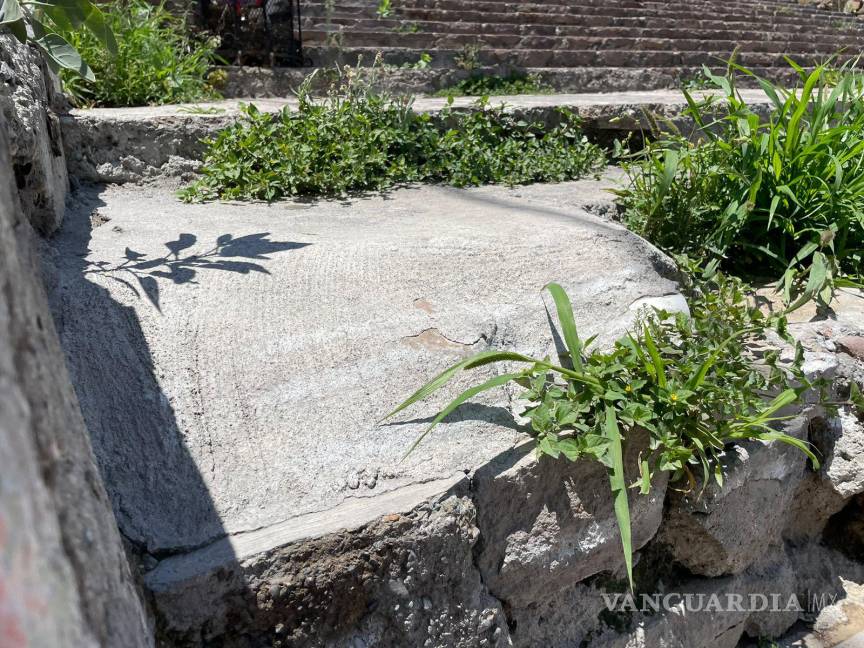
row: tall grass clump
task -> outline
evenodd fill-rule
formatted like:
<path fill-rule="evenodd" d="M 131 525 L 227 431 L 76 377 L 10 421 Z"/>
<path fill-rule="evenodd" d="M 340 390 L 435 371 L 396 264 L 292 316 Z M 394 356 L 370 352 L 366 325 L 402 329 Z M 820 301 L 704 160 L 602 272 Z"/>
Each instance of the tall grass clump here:
<path fill-rule="evenodd" d="M 218 134 L 209 143 L 202 170 L 202 178 L 180 193 L 185 200 L 228 199 L 261 199 L 270 201 L 291 196 L 330 194 L 339 195 L 354 191 L 380 190 L 408 182 L 439 182 L 462 186 L 490 183 L 520 184 L 532 182 L 569 180 L 598 170 L 604 163 L 603 152 L 584 138 L 575 115 L 562 109 L 557 125 L 548 127 L 539 122 L 530 122 L 482 100 L 474 111 L 460 112 L 448 107 L 436 116 L 413 111 L 411 97 L 394 97 L 371 90 L 374 78 L 362 81 L 351 68 L 343 72 L 343 82 L 318 101 L 310 96 L 311 78 L 298 90 L 299 104 L 295 110 L 287 108 L 277 114 L 264 114 L 251 105 L 244 108 L 244 118 Z"/>
<path fill-rule="evenodd" d="M 682 289 L 688 297 L 691 316 L 659 310 L 644 317 L 609 350 L 589 349 L 594 338 L 582 339 L 577 330 L 571 303 L 565 291 L 557 283 L 546 286 L 554 302 L 564 346 L 557 359 L 529 357 L 515 351 L 486 350 L 449 367 L 395 408 L 389 417 L 441 390 L 457 374 L 493 364 L 504 364 L 503 370 L 457 395 L 434 419 L 409 452 L 438 424 L 463 403 L 485 391 L 511 384 L 517 385 L 538 453 L 556 458 L 597 461 L 607 467 L 612 500 L 624 551 L 625 564 L 632 588 L 632 557 L 628 489 L 647 495 L 658 472 L 665 472 L 684 489 L 700 492 L 712 481 L 722 486 L 724 478 L 719 455 L 734 444 L 750 439 L 788 443 L 806 454 L 818 469 L 818 460 L 806 442 L 775 429 L 776 423 L 787 418 L 784 408 L 798 401 L 810 386 L 801 369 L 803 351 L 798 343 L 794 360 L 781 365 L 777 350 L 760 355 L 751 351 L 752 344 L 772 329 L 790 341 L 783 316 L 765 317 L 755 305 L 743 281 L 717 272 L 715 263 L 700 271 L 693 262 L 681 259 L 685 271 Z M 638 428 L 651 437 L 634 465 L 625 465 L 623 449 Z"/>
<path fill-rule="evenodd" d="M 89 64 L 95 74 L 95 79 L 86 79 L 65 70 L 61 74 L 65 90 L 78 105 L 104 106 L 143 106 L 198 101 L 219 96 L 208 81 L 208 72 L 215 59 L 215 43 L 207 39 L 192 36 L 185 20 L 170 13 L 163 3 L 154 5 L 142 0 L 113 0 L 101 6 L 108 26 L 116 39 L 116 52 L 109 52 L 103 42 L 87 31 L 72 30 L 62 34 Z"/>
<path fill-rule="evenodd" d="M 708 85 L 722 94 L 722 100 L 699 99 L 685 89 L 684 93 L 697 128 L 689 137 L 669 129 L 625 165 L 631 184 L 617 193 L 628 225 L 662 248 L 707 260 L 718 259 L 726 270 L 752 278 L 778 280 L 778 288 L 792 309 L 813 298 L 826 307 L 838 287 L 860 285 L 864 252 L 864 87 L 861 76 L 844 67 L 837 73 L 822 65 L 809 72 L 792 63 L 801 83 L 789 89 L 760 78 L 747 69 L 730 62 L 728 75 L 719 77 L 705 70 Z M 739 74 L 754 78 L 772 103 L 767 114 L 754 111 L 742 98 L 735 81 Z"/>

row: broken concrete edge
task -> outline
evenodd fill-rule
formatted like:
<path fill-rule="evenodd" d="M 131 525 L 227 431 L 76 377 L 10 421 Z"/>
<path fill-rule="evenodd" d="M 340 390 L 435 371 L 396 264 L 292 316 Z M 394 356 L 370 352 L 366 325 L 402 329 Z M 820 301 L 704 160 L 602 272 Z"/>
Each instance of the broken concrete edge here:
<path fill-rule="evenodd" d="M 274 113 L 297 106 L 296 98 L 263 98 L 246 101 L 230 100 L 193 104 L 128 108 L 100 108 L 72 111 L 60 117 L 69 174 L 75 180 L 93 182 L 137 182 L 151 178 L 193 178 L 206 151 L 205 141 L 241 118 L 241 104 L 254 103 L 261 112 Z M 612 93 L 504 96 L 490 98 L 490 104 L 546 124 L 556 123 L 559 109 L 570 110 L 581 119 L 586 133 L 593 134 L 600 141 L 612 134 L 651 130 L 654 116 L 685 131 L 692 126 L 692 119 L 682 116 L 688 104 L 681 92 L 668 90 Z M 415 111 L 436 114 L 448 106 L 447 98 L 417 98 L 412 105 Z M 758 112 L 768 111 L 771 102 L 761 90 L 741 90 L 742 98 Z M 477 109 L 477 97 L 458 97 L 453 100 L 452 109 L 460 111 Z M 694 92 L 698 96 L 710 96 L 712 92 Z"/>
<path fill-rule="evenodd" d="M 159 562 L 157 566 L 146 574 L 145 583 L 154 593 L 163 592 L 188 579 L 194 578 L 202 574 L 280 547 L 344 530 L 358 529 L 384 515 L 396 515 L 409 512 L 421 503 L 438 501 L 462 486 L 468 479 L 465 473 L 459 472 L 448 478 L 413 484 L 392 490 L 378 496 L 350 497 L 331 509 L 299 516 L 256 530 L 229 535 L 191 552 L 169 557 Z"/>

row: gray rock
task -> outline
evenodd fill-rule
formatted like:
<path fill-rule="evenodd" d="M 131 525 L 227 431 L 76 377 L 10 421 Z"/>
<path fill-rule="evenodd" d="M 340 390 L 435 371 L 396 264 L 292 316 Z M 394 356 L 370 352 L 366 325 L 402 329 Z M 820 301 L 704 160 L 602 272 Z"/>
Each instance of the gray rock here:
<path fill-rule="evenodd" d="M 516 188 L 488 187 L 470 190 L 424 186 L 351 202 L 186 205 L 162 187 L 111 188 L 77 205 L 54 244 L 60 273 L 54 293 L 62 337 L 95 446 L 124 534 L 154 553 L 198 547 L 222 535 L 239 533 L 337 505 L 353 494 L 373 494 L 471 469 L 509 449 L 521 436 L 510 414 L 512 394 L 502 388 L 476 397 L 402 462 L 402 457 L 433 414 L 464 388 L 494 374 L 489 367 L 462 376 L 433 398 L 408 410 L 393 423 L 380 426 L 375 422 L 424 382 L 463 356 L 488 348 L 512 349 L 540 356 L 556 353 L 540 290 L 550 280 L 562 281 L 577 306 L 577 323 L 585 336 L 600 333 L 599 344 L 607 344 L 630 325 L 634 300 L 676 292 L 667 259 L 634 234 L 580 210 L 569 183 Z M 108 223 L 94 228 L 89 219 L 94 206 Z M 555 262 L 538 262 L 538 249 Z M 159 462 L 141 462 L 141 456 L 159 456 Z"/>
<path fill-rule="evenodd" d="M 54 111 L 63 100 L 55 94 L 56 78 L 48 70 L 35 49 L 20 43 L 9 33 L 0 33 L 0 115 L 5 123 L 10 144 L 11 167 L 17 184 L 20 202 L 32 225 L 40 234 L 49 235 L 55 231 L 63 218 L 68 182 L 61 132 L 58 119 Z"/>
<path fill-rule="evenodd" d="M 507 646 L 508 631 L 501 605 L 487 594 L 471 556 L 477 537 L 474 507 L 467 491 L 468 481 L 462 474 L 449 480 L 406 488 L 377 498 L 367 498 L 362 506 L 343 505 L 325 514 L 314 514 L 264 530 L 218 542 L 192 553 L 165 560 L 146 577 L 164 628 L 164 636 L 174 646 L 198 646 L 215 640 L 225 646 L 246 646 L 249 639 L 264 645 L 340 647 L 347 646 Z"/>
<path fill-rule="evenodd" d="M 616 612 L 617 624 L 596 629 L 590 645 L 602 648 L 653 648 L 657 646 L 673 648 L 735 648 L 745 633 L 767 638 L 776 636 L 787 630 L 798 619 L 798 611 L 784 609 L 789 605 L 789 597 L 795 595 L 797 585 L 792 565 L 781 548 L 777 546 L 774 552 L 739 574 L 715 578 L 686 580 L 670 588 L 659 587 L 648 595 L 657 595 L 661 604 L 659 613 L 646 606 L 646 612 Z M 777 596 L 777 603 L 771 597 L 772 593 Z M 669 609 L 662 602 L 668 599 Z M 770 611 L 758 611 L 764 606 Z M 634 600 L 638 604 L 641 599 L 637 596 Z"/>
<path fill-rule="evenodd" d="M 787 520 L 787 510 L 804 473 L 806 458 L 797 448 L 779 442 L 765 443 L 747 442 L 728 451 L 723 458 L 724 485 L 719 488 L 713 480 L 703 494 L 671 492 L 659 539 L 670 547 L 673 557 L 695 574 L 714 576 L 740 572 L 765 554 L 769 546 L 778 542 Z M 782 428 L 786 433 L 801 439 L 807 439 L 808 419 L 802 415 L 785 422 Z"/>
<path fill-rule="evenodd" d="M 821 473 L 807 471 L 798 485 L 787 515 L 787 523 L 782 536 L 794 543 L 799 543 L 818 538 L 823 531 L 831 516 L 842 509 L 846 500 L 839 494 L 826 482 Z"/>
<path fill-rule="evenodd" d="M 844 406 L 839 409 L 836 417 L 817 419 L 812 427 L 812 441 L 821 454 L 822 458 L 821 476 L 834 492 L 844 499 L 864 492 L 864 424 L 857 413 L 849 407 Z"/>
<path fill-rule="evenodd" d="M 489 591 L 512 607 L 524 607 L 558 595 L 567 586 L 604 571 L 623 571 L 623 556 L 606 468 L 597 462 L 542 458 L 538 461 L 535 453 L 522 446 L 477 470 L 472 479 L 478 513 L 478 523 L 483 540 L 478 556 L 478 563 Z M 658 473 L 650 495 L 642 496 L 632 490 L 629 495 L 633 547 L 636 551 L 653 537 L 660 523 L 668 474 Z M 630 483 L 638 478 L 638 455 L 647 448 L 647 439 L 640 435 L 625 447 L 625 463 Z"/>

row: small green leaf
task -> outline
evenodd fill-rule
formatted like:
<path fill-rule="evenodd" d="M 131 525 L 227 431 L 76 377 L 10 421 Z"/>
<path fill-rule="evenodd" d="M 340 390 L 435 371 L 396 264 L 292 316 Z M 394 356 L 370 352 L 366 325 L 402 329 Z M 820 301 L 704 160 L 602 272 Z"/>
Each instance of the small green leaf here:
<path fill-rule="evenodd" d="M 583 367 L 581 354 L 583 347 L 578 334 L 571 303 L 565 290 L 558 284 L 553 282 L 545 286 L 553 298 L 556 308 L 563 335 L 573 366 L 576 371 L 582 371 Z"/>
<path fill-rule="evenodd" d="M 665 372 L 664 363 L 661 357 L 651 334 L 649 325 L 646 324 L 643 329 L 645 344 L 652 362 L 657 383 L 662 388 L 666 388 L 667 384 L 667 380 Z"/>
<path fill-rule="evenodd" d="M 90 68 L 83 60 L 74 47 L 58 34 L 51 32 L 46 32 L 43 26 L 33 20 L 34 29 L 38 24 L 38 36 L 34 38 L 34 42 L 44 53 L 49 63 L 56 67 L 68 69 L 76 72 L 83 78 L 89 81 L 95 81 L 95 76 Z"/>

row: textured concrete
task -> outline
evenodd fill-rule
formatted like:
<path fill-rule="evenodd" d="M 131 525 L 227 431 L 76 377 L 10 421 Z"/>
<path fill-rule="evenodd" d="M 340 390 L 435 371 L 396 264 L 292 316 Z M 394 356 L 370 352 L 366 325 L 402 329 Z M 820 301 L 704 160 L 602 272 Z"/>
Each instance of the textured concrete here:
<path fill-rule="evenodd" d="M 549 353 L 551 341 L 539 289 L 551 279 L 571 289 L 580 327 L 608 342 L 621 332 L 634 315 L 629 306 L 641 298 L 675 292 L 664 257 L 619 226 L 583 212 L 570 183 L 514 189 L 407 188 L 387 196 L 340 203 L 223 204 L 183 205 L 164 189 L 109 189 L 74 208 L 56 242 L 60 281 L 55 292 L 62 336 L 84 411 L 121 526 L 129 538 L 154 553 L 198 546 L 220 536 L 252 529 L 473 467 L 511 446 L 519 435 L 510 422 L 508 394 L 503 389 L 476 400 L 403 462 L 399 460 L 431 414 L 470 381 L 466 377 L 427 404 L 413 408 L 400 424 L 376 425 L 378 419 L 426 380 L 463 355 L 492 346 L 536 354 Z M 111 382 L 103 379 L 106 366 L 115 374 Z"/>

